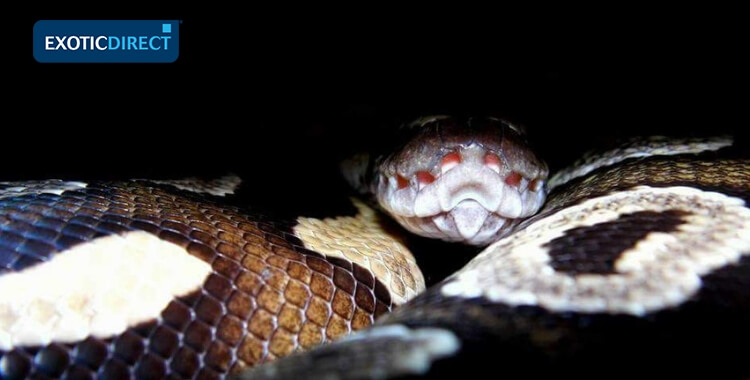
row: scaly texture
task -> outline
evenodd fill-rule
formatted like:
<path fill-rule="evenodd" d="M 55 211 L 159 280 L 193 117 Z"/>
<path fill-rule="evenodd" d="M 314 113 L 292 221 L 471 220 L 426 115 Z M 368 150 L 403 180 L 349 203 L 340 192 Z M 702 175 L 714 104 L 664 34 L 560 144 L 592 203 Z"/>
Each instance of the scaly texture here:
<path fill-rule="evenodd" d="M 634 138 L 626 142 L 618 144 L 616 148 L 599 152 L 590 152 L 586 154 L 572 165 L 555 173 L 549 180 L 548 185 L 551 190 L 576 178 L 582 177 L 599 168 L 612 166 L 627 159 L 658 156 L 672 156 L 718 150 L 732 145 L 733 139 L 727 136 L 704 138 L 689 138 L 679 139 L 660 136 L 653 136 L 648 138 Z"/>
<path fill-rule="evenodd" d="M 59 302 L 42 297 L 38 302 L 26 297 L 4 296 L 0 302 L 0 374 L 4 378 L 48 377 L 95 378 L 214 378 L 332 340 L 372 324 L 374 318 L 390 311 L 394 304 L 386 286 L 374 274 L 360 264 L 310 251 L 291 229 L 295 222 L 271 219 L 258 213 L 226 205 L 211 197 L 145 181 L 78 183 L 50 181 L 43 183 L 4 183 L 0 193 L 0 290 L 26 285 L 26 290 L 61 295 Z M 186 284 L 166 295 L 144 294 L 143 303 L 156 307 L 130 310 L 135 315 L 115 317 L 106 305 L 123 308 L 126 304 L 107 298 L 121 294 L 123 303 L 135 292 L 170 289 L 177 275 Z M 102 267 L 108 274 L 94 278 L 111 281 L 98 288 L 86 276 L 101 259 L 110 264 L 125 260 L 123 265 Z M 188 260 L 172 260 L 164 266 L 155 255 L 166 255 L 165 249 Z M 211 185 L 196 187 L 181 181 L 186 188 L 209 190 Z M 61 269 L 67 272 L 44 277 L 44 272 Z M 120 288 L 122 292 L 100 294 L 109 287 Z M 139 276 L 131 272 L 145 265 Z M 154 303 L 144 302 L 152 296 Z"/>
<path fill-rule="evenodd" d="M 325 254 L 329 258 L 334 257 L 350 261 L 370 270 L 388 289 L 394 304 L 401 304 L 425 289 L 425 282 L 414 258 L 402 242 L 385 229 L 379 215 L 360 201 L 352 199 L 359 212 L 355 217 L 328 218 L 323 220 L 312 218 L 298 218 L 299 224 L 294 227 L 295 234 L 300 237 L 308 249 Z"/>
<path fill-rule="evenodd" d="M 750 376 L 746 360 L 749 354 L 750 324 L 750 161 L 737 151 L 662 156 L 663 145 L 654 157 L 634 157 L 600 161 L 612 164 L 583 172 L 552 190 L 541 213 L 520 223 L 513 233 L 491 245 L 455 274 L 378 321 L 369 332 L 355 333 L 355 337 L 300 355 L 294 355 L 241 376 L 245 379 L 294 379 L 309 373 L 311 378 L 342 379 L 439 378 L 497 377 L 508 378 L 690 378 L 743 379 Z M 415 335 L 429 331 L 458 345 L 441 345 L 440 355 L 425 347 Z M 392 338 L 378 337 L 378 330 L 390 327 L 403 332 L 384 354 L 381 347 Z M 391 358 L 415 356 L 415 352 L 423 352 L 415 365 L 406 367 Z M 341 355 L 347 358 L 346 363 L 336 364 Z"/>

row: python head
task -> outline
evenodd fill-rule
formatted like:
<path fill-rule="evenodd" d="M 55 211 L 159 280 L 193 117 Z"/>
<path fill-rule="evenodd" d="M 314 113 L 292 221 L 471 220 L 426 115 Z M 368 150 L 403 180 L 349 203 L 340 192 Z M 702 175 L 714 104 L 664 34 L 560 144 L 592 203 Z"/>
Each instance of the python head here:
<path fill-rule="evenodd" d="M 432 116 L 419 119 L 402 127 L 400 141 L 394 150 L 377 156 L 368 165 L 370 172 L 367 186 L 383 209 L 408 230 L 422 236 L 475 245 L 487 245 L 508 233 L 520 220 L 537 213 L 546 198 L 545 181 L 548 175 L 548 166 L 529 148 L 524 131 L 519 127 L 494 117 L 461 119 L 445 116 Z"/>

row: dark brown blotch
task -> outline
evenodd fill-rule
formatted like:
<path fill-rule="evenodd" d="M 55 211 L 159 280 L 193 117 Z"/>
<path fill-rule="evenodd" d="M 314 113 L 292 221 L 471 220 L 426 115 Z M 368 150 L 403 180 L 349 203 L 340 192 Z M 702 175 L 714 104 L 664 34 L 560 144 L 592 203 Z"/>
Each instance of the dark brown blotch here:
<path fill-rule="evenodd" d="M 574 228 L 566 231 L 564 235 L 554 239 L 544 245 L 548 250 L 551 258 L 550 265 L 557 271 L 573 275 L 584 274 L 615 274 L 615 263 L 622 253 L 632 248 L 651 232 L 673 232 L 684 222 L 683 217 L 690 213 L 680 210 L 668 210 L 663 212 L 643 211 L 621 215 L 618 219 L 612 221 L 589 226 Z"/>

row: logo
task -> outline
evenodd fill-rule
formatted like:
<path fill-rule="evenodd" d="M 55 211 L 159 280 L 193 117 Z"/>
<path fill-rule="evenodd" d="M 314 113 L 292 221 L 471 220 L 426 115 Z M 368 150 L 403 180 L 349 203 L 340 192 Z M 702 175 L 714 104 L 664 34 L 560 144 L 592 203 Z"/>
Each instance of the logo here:
<path fill-rule="evenodd" d="M 35 23 L 33 29 L 33 53 L 36 60 L 41 63 L 172 63 L 179 57 L 179 20 L 40 20 Z"/>

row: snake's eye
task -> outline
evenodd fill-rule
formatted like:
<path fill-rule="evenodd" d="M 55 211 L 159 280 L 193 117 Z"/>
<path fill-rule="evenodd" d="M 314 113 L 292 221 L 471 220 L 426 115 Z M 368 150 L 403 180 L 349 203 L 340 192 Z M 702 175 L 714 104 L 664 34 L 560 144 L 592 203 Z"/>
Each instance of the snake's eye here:
<path fill-rule="evenodd" d="M 501 160 L 499 156 L 493 153 L 487 153 L 484 157 L 484 162 L 485 166 L 486 166 L 497 173 L 500 173 L 501 166 L 502 164 Z"/>

